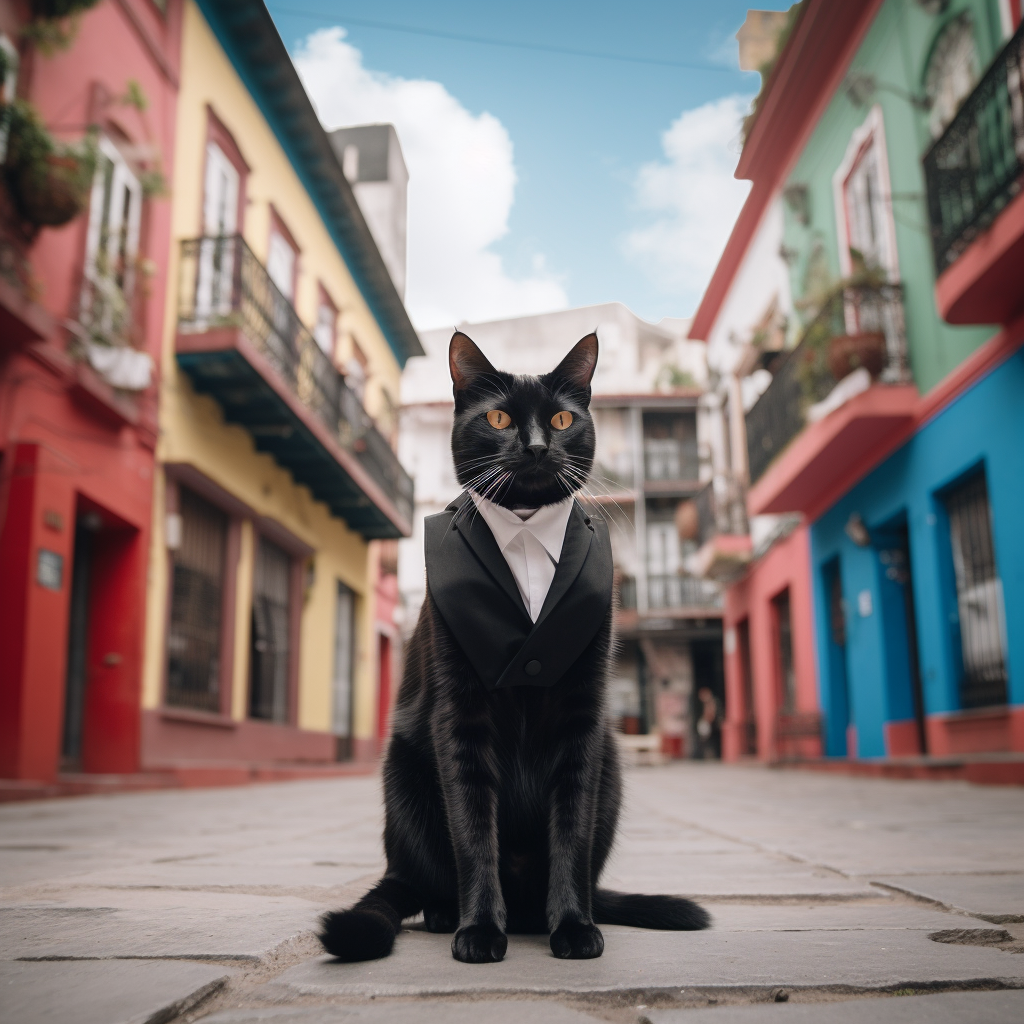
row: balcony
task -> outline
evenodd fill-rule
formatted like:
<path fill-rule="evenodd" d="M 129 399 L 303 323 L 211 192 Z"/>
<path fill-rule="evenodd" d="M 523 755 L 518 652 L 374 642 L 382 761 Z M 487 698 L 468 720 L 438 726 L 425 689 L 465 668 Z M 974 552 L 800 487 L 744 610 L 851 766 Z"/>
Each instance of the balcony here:
<path fill-rule="evenodd" d="M 867 471 L 897 431 L 910 422 L 919 396 L 909 376 L 901 286 L 894 284 L 846 287 L 832 296 L 806 328 L 800 342 L 778 366 L 773 381 L 746 415 L 747 448 L 751 486 L 746 503 L 750 514 L 798 512 L 813 516 L 827 507 L 847 485 Z"/>
<path fill-rule="evenodd" d="M 682 613 L 681 617 L 694 614 L 701 615 L 720 610 L 722 606 L 722 596 L 719 587 L 714 583 L 687 575 L 673 574 L 648 575 L 646 582 L 648 611 Z M 618 607 L 621 611 L 635 615 L 637 608 L 637 580 L 631 576 L 623 576 L 618 581 Z"/>
<path fill-rule="evenodd" d="M 923 162 L 937 275 L 936 300 L 942 316 L 951 323 L 1006 323 L 1024 308 L 1024 293 L 1020 286 L 1020 268 L 1024 260 L 1024 53 L 1024 23 L 1000 53 L 939 139 L 932 145 Z"/>
<path fill-rule="evenodd" d="M 368 539 L 394 539 L 411 533 L 414 485 L 384 437 L 379 433 L 359 401 L 240 236 L 196 238 L 182 242 L 178 332 L 176 342 L 176 360 L 197 391 L 212 396 L 221 406 L 227 421 L 246 427 L 259 450 L 268 453 L 354 530 Z"/>
<path fill-rule="evenodd" d="M 717 482 L 724 498 L 716 496 L 716 482 L 709 482 L 693 499 L 696 508 L 698 549 L 688 560 L 687 565 L 695 576 L 727 584 L 741 577 L 752 558 L 752 544 L 745 512 L 742 487 L 734 479 L 724 479 Z"/>

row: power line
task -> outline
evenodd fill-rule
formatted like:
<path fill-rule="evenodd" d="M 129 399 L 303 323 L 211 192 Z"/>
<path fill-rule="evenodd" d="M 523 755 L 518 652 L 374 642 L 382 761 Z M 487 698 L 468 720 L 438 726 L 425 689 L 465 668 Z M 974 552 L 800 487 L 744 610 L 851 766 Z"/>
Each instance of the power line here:
<path fill-rule="evenodd" d="M 477 44 L 573 56 L 674 68 L 678 69 L 735 73 L 738 69 L 715 65 L 673 61 L 596 51 L 583 50 L 540 43 L 504 40 L 373 20 L 288 7 L 287 9 L 268 8 L 279 17 L 292 16 L 307 18 L 335 25 L 342 23 L 383 30 Z"/>

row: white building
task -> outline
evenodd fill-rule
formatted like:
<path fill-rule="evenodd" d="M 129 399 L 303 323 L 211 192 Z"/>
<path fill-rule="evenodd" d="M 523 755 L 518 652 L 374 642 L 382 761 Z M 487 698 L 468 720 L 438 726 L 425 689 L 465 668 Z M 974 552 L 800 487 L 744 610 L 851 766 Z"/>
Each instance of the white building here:
<path fill-rule="evenodd" d="M 680 511 L 711 479 L 706 417 L 699 415 L 700 398 L 708 382 L 704 343 L 687 338 L 689 321 L 675 318 L 649 324 L 618 302 L 478 324 L 459 324 L 497 368 L 514 373 L 542 374 L 552 369 L 579 339 L 596 330 L 601 348 L 591 402 L 599 439 L 595 469 L 583 500 L 598 505 L 610 522 L 620 608 L 617 625 L 622 647 L 613 680 L 611 713 L 627 731 L 661 732 L 670 751 L 692 749 L 690 722 L 695 683 L 721 691 L 721 594 L 716 584 L 693 578 L 685 571 L 685 558 L 696 548 L 695 537 L 680 537 Z M 442 510 L 461 491 L 452 466 L 450 439 L 454 407 L 447 358 L 452 329 L 420 332 L 427 357 L 409 362 L 403 380 L 398 454 L 417 486 L 413 536 L 399 544 L 399 581 L 405 631 L 411 631 L 425 595 L 423 518 Z"/>

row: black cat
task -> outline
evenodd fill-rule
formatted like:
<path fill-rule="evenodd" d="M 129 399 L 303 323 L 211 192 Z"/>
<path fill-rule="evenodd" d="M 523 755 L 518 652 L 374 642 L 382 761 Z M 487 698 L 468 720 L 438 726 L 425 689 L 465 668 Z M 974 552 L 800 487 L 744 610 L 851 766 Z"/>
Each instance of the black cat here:
<path fill-rule="evenodd" d="M 501 961 L 507 950 L 506 932 L 548 933 L 557 958 L 600 957 L 605 943 L 597 923 L 677 930 L 705 929 L 711 921 L 701 906 L 680 897 L 620 894 L 595 886 L 613 844 L 621 798 L 620 769 L 614 740 L 605 718 L 605 682 L 612 643 L 611 556 L 606 524 L 573 504 L 554 578 L 536 623 L 532 622 L 502 553 L 467 492 L 443 513 L 426 519 L 427 596 L 410 643 L 393 719 L 393 733 L 384 766 L 386 875 L 352 909 L 325 914 L 320 937 L 326 951 L 345 961 L 377 959 L 388 954 L 404 919 L 423 911 L 428 931 L 454 932 L 453 957 L 471 963 Z M 535 508 L 565 501 L 586 481 L 592 467 L 596 437 L 589 406 L 598 346 L 596 334 L 582 339 L 553 372 L 537 378 L 497 372 L 467 335 L 455 333 L 448 352 L 456 404 L 451 447 L 460 484 L 508 509 Z"/>

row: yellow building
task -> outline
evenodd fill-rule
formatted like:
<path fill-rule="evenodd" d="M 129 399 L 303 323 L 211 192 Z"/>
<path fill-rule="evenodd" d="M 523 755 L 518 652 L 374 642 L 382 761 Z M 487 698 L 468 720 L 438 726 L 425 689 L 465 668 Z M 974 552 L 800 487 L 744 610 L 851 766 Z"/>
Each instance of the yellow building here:
<path fill-rule="evenodd" d="M 410 533 L 413 488 L 386 439 L 404 360 L 423 351 L 337 160 L 263 3 L 186 0 L 183 16 L 176 138 L 171 177 L 172 215 L 169 291 L 161 366 L 158 458 L 148 591 L 143 703 L 143 767 L 203 770 L 373 758 L 378 743 L 378 674 L 390 658 L 377 633 L 376 580 L 380 543 Z M 346 381 L 337 366 L 361 368 Z"/>

